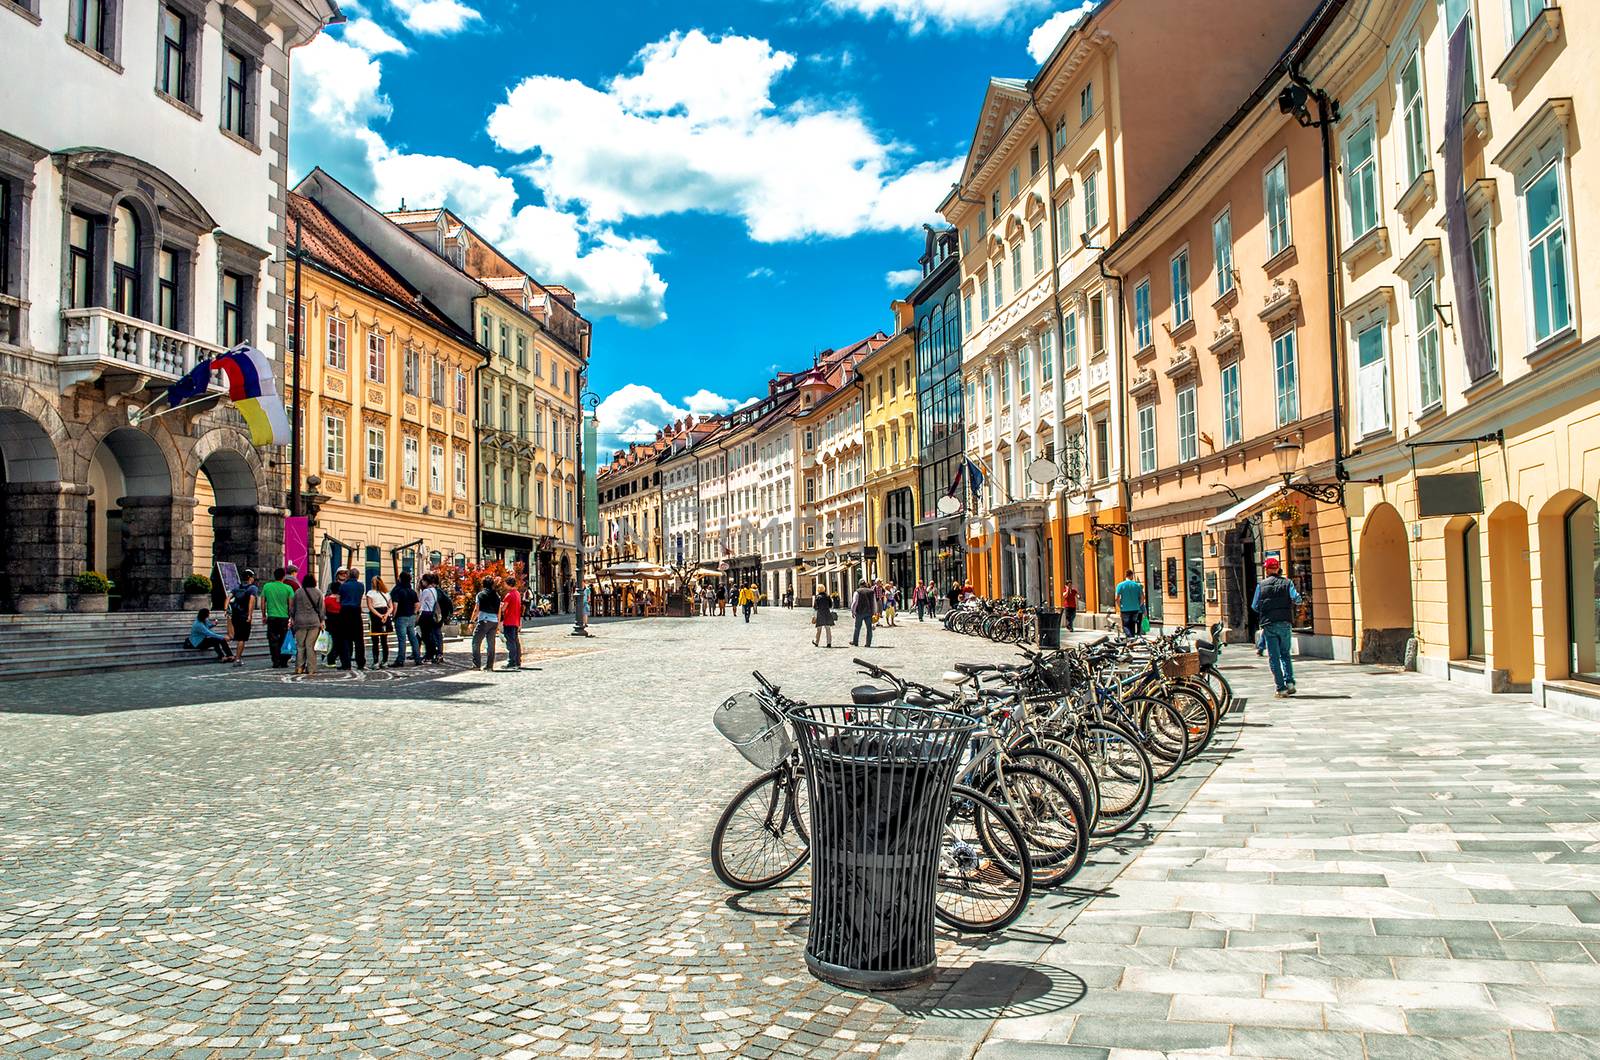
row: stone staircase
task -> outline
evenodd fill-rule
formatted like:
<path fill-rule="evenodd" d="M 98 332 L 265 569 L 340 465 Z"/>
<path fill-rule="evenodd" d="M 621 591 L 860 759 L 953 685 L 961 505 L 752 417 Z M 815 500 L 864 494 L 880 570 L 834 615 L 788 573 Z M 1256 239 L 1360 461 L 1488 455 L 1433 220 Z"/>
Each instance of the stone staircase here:
<path fill-rule="evenodd" d="M 116 612 L 105 614 L 41 613 L 0 615 L 0 681 L 30 678 L 88 674 L 153 667 L 190 666 L 217 666 L 212 651 L 200 652 L 185 646 L 193 612 Z M 244 656 L 251 665 L 266 665 L 267 647 L 264 623 L 258 621 Z M 221 625 L 214 614 L 213 627 Z"/>

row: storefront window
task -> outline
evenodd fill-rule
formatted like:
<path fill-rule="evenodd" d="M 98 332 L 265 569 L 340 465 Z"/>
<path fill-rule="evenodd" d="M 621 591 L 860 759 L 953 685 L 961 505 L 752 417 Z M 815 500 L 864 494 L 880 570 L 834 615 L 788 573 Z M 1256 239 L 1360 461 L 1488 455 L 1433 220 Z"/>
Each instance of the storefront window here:
<path fill-rule="evenodd" d="M 1600 512 L 1594 500 L 1586 498 L 1575 506 L 1566 517 L 1565 535 L 1568 575 L 1569 661 L 1573 677 L 1600 682 L 1600 620 L 1600 539 Z"/>
<path fill-rule="evenodd" d="M 1066 559 L 1068 576 L 1073 585 L 1077 587 L 1086 606 L 1087 600 L 1087 585 L 1085 579 L 1084 534 L 1070 534 L 1067 538 L 1067 554 Z M 1079 609 L 1088 610 L 1085 605 Z"/>
<path fill-rule="evenodd" d="M 1184 593 L 1186 605 L 1186 622 L 1193 624 L 1204 624 L 1205 618 L 1204 579 L 1205 575 L 1202 536 L 1198 534 L 1185 535 L 1183 543 L 1184 559 Z"/>
<path fill-rule="evenodd" d="M 1149 620 L 1153 628 L 1164 623 L 1164 592 L 1161 547 L 1160 541 L 1152 540 L 1143 543 L 1144 565 L 1144 579 Z"/>
<path fill-rule="evenodd" d="M 1116 611 L 1115 596 L 1115 585 L 1118 580 L 1114 544 L 1114 537 L 1102 529 L 1096 534 L 1095 551 L 1097 590 L 1097 599 L 1100 612 Z"/>

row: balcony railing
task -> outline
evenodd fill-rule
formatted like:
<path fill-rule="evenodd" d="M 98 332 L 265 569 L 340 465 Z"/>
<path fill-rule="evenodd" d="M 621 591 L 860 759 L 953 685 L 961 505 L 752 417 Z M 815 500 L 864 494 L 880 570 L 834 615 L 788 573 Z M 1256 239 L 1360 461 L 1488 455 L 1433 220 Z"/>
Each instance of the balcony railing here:
<path fill-rule="evenodd" d="M 65 310 L 61 313 L 65 327 L 65 354 L 62 360 L 63 387 L 99 378 L 107 373 L 144 376 L 153 382 L 167 383 L 185 374 L 201 361 L 209 360 L 223 351 L 222 347 L 100 307 Z"/>
<path fill-rule="evenodd" d="M 22 345 L 21 329 L 22 311 L 26 304 L 22 299 L 0 293 L 0 344 L 13 345 Z"/>

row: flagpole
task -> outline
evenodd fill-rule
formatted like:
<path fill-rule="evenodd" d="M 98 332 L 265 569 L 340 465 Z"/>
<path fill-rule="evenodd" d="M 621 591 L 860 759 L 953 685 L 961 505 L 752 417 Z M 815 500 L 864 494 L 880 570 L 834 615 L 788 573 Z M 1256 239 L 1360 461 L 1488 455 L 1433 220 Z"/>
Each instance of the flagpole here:
<path fill-rule="evenodd" d="M 152 401 L 137 409 L 131 409 L 128 414 L 130 426 L 136 426 L 146 418 L 145 414 L 148 410 L 167 398 L 167 393 L 164 389 Z M 160 415 L 174 410 L 170 408 L 154 415 Z"/>

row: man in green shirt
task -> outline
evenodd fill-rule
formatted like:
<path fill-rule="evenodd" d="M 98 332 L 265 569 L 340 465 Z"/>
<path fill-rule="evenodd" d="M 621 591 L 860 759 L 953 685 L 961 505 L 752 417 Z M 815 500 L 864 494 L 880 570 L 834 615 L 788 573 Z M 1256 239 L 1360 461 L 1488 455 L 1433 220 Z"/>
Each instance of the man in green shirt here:
<path fill-rule="evenodd" d="M 1125 579 L 1117 584 L 1114 591 L 1117 598 L 1124 635 L 1128 637 L 1140 636 L 1141 619 L 1144 608 L 1144 593 L 1142 584 L 1135 579 L 1133 570 L 1128 568 L 1125 572 Z"/>
<path fill-rule="evenodd" d="M 269 651 L 273 668 L 287 668 L 289 659 L 281 651 L 288 629 L 291 603 L 294 590 L 285 580 L 286 568 L 275 568 L 273 580 L 261 587 L 262 606 L 266 623 Z"/>

